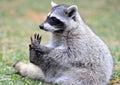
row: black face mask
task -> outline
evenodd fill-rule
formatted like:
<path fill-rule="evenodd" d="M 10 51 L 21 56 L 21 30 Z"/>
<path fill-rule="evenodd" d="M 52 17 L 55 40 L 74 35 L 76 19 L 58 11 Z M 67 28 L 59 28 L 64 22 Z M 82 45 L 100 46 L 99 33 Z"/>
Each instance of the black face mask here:
<path fill-rule="evenodd" d="M 55 17 L 50 17 L 48 16 L 46 20 L 46 22 L 47 22 L 52 26 L 56 27 L 57 28 L 63 28 L 64 27 L 64 23 Z"/>

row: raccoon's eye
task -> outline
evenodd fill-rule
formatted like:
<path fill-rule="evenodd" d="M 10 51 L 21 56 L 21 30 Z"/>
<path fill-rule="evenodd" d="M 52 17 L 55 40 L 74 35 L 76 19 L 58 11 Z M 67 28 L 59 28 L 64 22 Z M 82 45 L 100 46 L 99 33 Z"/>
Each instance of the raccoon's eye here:
<path fill-rule="evenodd" d="M 57 22 L 59 20 L 54 17 L 52 17 L 50 18 L 52 22 Z"/>
<path fill-rule="evenodd" d="M 50 20 L 51 23 L 57 24 L 61 24 L 61 21 L 54 17 L 51 17 Z"/>

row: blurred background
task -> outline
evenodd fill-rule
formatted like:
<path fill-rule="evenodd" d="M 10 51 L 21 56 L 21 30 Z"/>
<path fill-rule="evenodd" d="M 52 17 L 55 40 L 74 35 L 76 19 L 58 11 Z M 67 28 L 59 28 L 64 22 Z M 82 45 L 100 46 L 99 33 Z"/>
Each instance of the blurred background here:
<path fill-rule="evenodd" d="M 22 78 L 18 75 L 12 74 L 14 71 L 12 67 L 13 64 L 18 60 L 24 60 L 29 61 L 29 51 L 28 46 L 30 42 L 30 36 L 33 36 L 34 33 L 38 33 L 42 35 L 42 44 L 46 44 L 48 42 L 50 34 L 39 29 L 39 25 L 44 21 L 47 15 L 47 14 L 51 8 L 50 4 L 51 0 L 0 0 L 0 85 L 44 85 L 41 81 L 29 79 L 30 78 Z M 54 2 L 59 3 L 68 4 L 70 5 L 75 4 L 79 7 L 79 11 L 84 20 L 92 29 L 92 30 L 104 40 L 110 49 L 115 61 L 114 75 L 111 81 L 111 85 L 120 85 L 120 4 L 120 0 L 53 0 Z"/>

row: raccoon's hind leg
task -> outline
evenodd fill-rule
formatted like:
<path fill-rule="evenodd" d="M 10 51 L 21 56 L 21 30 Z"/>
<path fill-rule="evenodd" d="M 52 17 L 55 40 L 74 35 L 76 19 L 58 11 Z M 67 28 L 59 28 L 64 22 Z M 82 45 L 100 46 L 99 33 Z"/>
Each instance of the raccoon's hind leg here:
<path fill-rule="evenodd" d="M 17 61 L 19 62 L 16 62 L 13 66 L 21 76 L 28 77 L 34 79 L 39 79 L 43 80 L 45 78 L 44 74 L 41 69 L 37 66 L 31 63 L 26 63 L 22 61 Z"/>

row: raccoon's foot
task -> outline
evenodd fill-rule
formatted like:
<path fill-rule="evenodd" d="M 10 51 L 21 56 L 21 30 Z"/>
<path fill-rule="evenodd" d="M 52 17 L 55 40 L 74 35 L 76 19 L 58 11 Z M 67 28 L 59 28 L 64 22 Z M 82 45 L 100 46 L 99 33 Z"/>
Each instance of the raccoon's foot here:
<path fill-rule="evenodd" d="M 37 66 L 31 63 L 26 63 L 22 61 L 17 61 L 19 62 L 16 62 L 13 66 L 16 71 L 17 69 L 17 73 L 22 76 L 24 77 L 28 77 L 34 79 L 39 79 L 43 80 L 45 76 L 44 75 L 41 69 Z"/>

